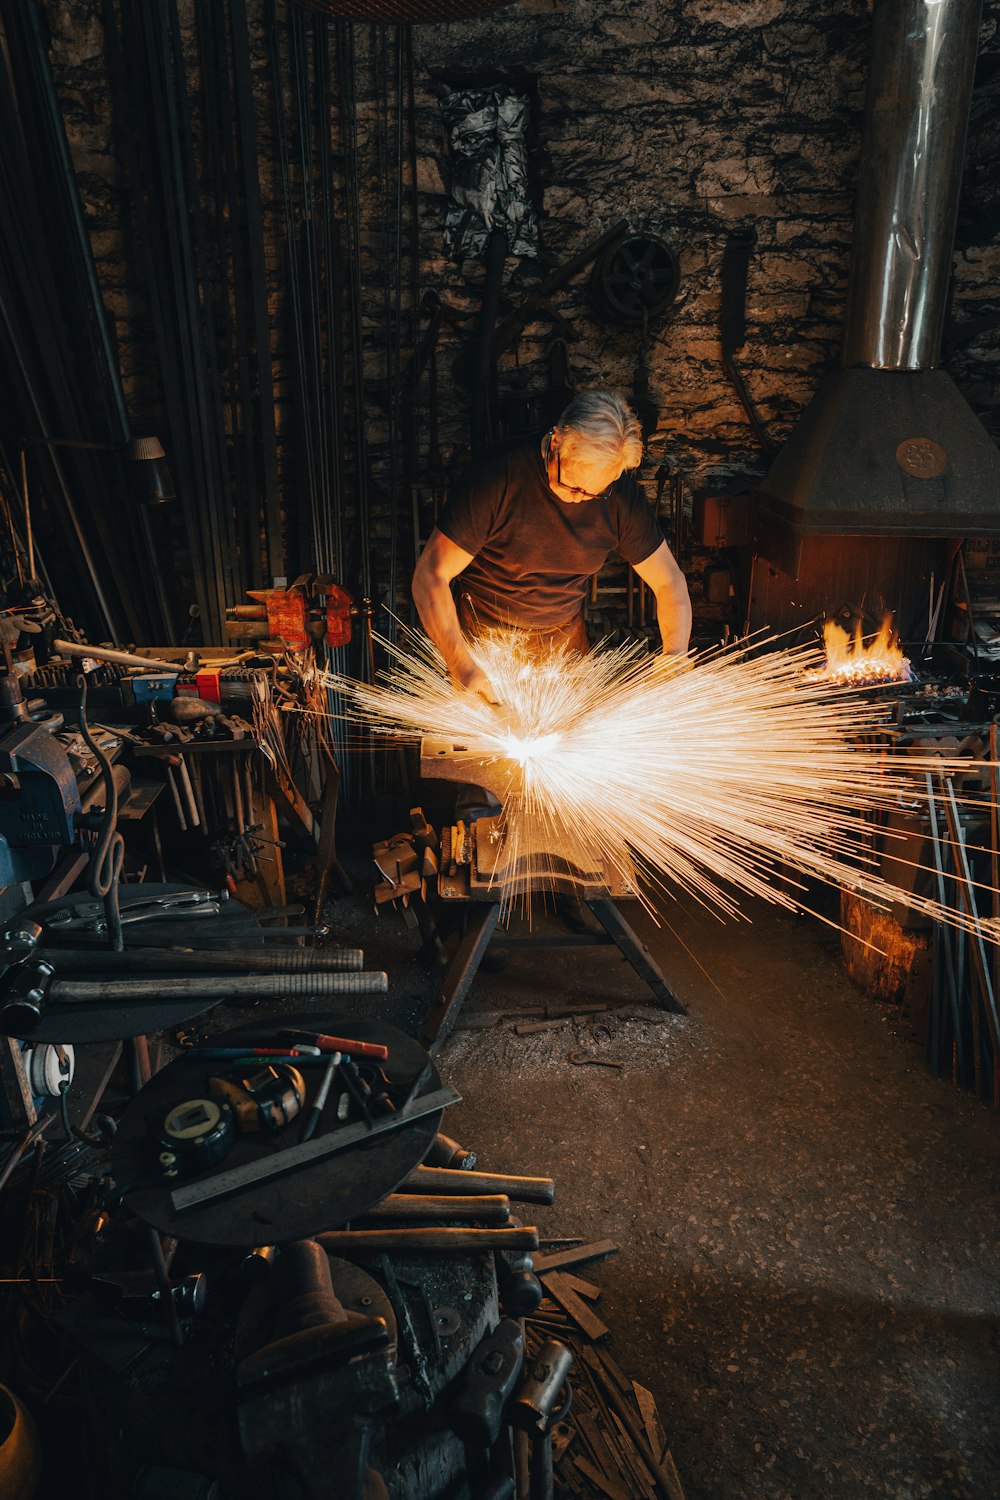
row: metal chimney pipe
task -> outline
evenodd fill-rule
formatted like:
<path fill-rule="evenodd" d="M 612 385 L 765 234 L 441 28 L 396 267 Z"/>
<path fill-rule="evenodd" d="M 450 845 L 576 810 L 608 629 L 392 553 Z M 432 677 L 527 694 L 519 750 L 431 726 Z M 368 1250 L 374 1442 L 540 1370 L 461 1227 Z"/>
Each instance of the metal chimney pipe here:
<path fill-rule="evenodd" d="M 942 337 L 983 0 L 876 0 L 843 356 L 843 365 L 892 370 L 924 370 L 936 366 Z"/>

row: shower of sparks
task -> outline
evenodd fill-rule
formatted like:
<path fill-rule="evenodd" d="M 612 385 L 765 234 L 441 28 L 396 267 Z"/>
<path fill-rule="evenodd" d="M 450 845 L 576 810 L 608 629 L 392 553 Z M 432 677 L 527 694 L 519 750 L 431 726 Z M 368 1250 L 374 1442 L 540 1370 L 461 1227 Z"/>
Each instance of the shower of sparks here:
<path fill-rule="evenodd" d="M 927 771 L 935 776 L 968 773 L 968 761 L 893 752 L 887 746 L 884 709 L 811 675 L 821 662 L 814 648 L 762 651 L 749 644 L 704 655 L 685 671 L 633 644 L 581 656 L 554 648 L 539 655 L 524 636 L 509 632 L 484 633 L 470 646 L 476 661 L 494 687 L 500 707 L 462 690 L 452 681 L 436 648 L 423 636 L 404 632 L 400 646 L 381 641 L 394 663 L 378 685 L 330 678 L 355 720 L 393 737 L 442 737 L 487 763 L 480 776 L 501 798 L 508 870 L 516 871 L 519 848 L 582 846 L 594 867 L 624 879 L 652 911 L 651 887 L 681 886 L 722 916 L 740 917 L 739 895 L 762 898 L 792 910 L 801 909 L 803 887 L 796 875 L 854 891 L 884 908 L 898 901 L 934 919 L 973 929 L 973 918 L 922 895 L 904 892 L 882 878 L 871 834 L 858 814 L 898 808 L 900 801 L 927 806 Z M 535 875 L 500 888 L 504 901 L 540 883 Z M 982 935 L 1000 943 L 1000 923 L 981 917 Z"/>

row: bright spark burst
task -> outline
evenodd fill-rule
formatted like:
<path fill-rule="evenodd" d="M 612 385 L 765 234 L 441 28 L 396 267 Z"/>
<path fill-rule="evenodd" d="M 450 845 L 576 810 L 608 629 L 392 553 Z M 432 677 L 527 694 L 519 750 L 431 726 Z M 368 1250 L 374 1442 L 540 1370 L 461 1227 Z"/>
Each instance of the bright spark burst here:
<path fill-rule="evenodd" d="M 968 914 L 885 882 L 859 814 L 928 801 L 927 777 L 968 772 L 968 762 L 931 755 L 897 755 L 885 746 L 885 710 L 812 675 L 820 662 L 814 648 L 761 651 L 758 642 L 704 655 L 686 672 L 632 644 L 581 656 L 553 648 L 539 657 L 522 635 L 500 631 L 482 635 L 470 646 L 476 661 L 496 690 L 501 707 L 464 692 L 451 680 L 439 653 L 426 638 L 407 631 L 400 646 L 381 642 L 395 662 L 377 686 L 330 678 L 349 704 L 348 715 L 384 734 L 409 738 L 439 736 L 483 759 L 503 806 L 509 869 L 517 870 L 517 851 L 540 840 L 583 846 L 596 867 L 624 878 L 652 912 L 649 887 L 679 885 L 722 916 L 740 917 L 739 894 L 801 910 L 801 875 L 857 892 L 883 908 L 899 901 L 929 916 L 974 930 Z M 979 927 L 990 941 L 1000 942 L 1000 924 L 983 917 Z M 516 882 L 500 890 L 506 902 L 527 887 Z"/>

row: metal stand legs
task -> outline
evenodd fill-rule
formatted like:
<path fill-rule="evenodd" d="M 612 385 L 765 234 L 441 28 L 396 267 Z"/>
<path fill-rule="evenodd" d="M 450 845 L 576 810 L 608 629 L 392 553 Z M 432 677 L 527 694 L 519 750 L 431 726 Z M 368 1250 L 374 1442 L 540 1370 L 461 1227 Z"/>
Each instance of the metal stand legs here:
<path fill-rule="evenodd" d="M 425 1024 L 423 1040 L 432 1058 L 437 1055 L 453 1028 L 499 920 L 500 908 L 498 902 L 470 905 L 467 929 L 444 977 L 438 998 Z M 686 1014 L 686 1010 L 673 993 L 649 951 L 625 920 L 614 901 L 609 898 L 595 898 L 585 902 L 604 929 L 607 936 L 583 935 L 548 941 L 542 936 L 512 940 L 511 946 L 523 947 L 616 945 L 635 971 L 649 987 L 657 1003 L 671 1013 Z"/>

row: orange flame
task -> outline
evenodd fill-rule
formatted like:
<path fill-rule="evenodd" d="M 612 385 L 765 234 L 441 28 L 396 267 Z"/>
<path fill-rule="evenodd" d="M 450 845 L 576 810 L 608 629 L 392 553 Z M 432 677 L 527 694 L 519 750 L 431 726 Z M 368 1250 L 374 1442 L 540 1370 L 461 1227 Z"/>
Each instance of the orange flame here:
<path fill-rule="evenodd" d="M 853 636 L 831 620 L 824 625 L 825 667 L 807 674 L 810 680 L 818 682 L 827 681 L 863 686 L 889 682 L 905 682 L 911 679 L 911 665 L 903 653 L 892 625 L 892 616 L 886 616 L 878 633 L 866 644 L 858 621 Z"/>

